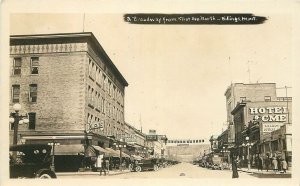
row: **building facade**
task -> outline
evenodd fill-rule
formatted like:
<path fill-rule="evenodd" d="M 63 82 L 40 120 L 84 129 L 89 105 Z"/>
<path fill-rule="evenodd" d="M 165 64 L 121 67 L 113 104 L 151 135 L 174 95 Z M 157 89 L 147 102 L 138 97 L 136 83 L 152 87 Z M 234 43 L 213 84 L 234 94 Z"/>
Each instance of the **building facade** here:
<path fill-rule="evenodd" d="M 228 131 L 228 141 L 229 145 L 233 144 L 233 143 L 235 139 L 235 133 L 233 125 L 234 119 L 231 113 L 238 103 L 244 101 L 253 101 L 251 102 L 260 101 L 268 101 L 275 100 L 277 99 L 276 92 L 276 84 L 274 83 L 256 83 L 252 84 L 236 83 L 232 83 L 226 90 L 224 96 L 225 94 L 226 100 L 226 111 L 227 115 Z"/>
<path fill-rule="evenodd" d="M 80 150 L 82 145 L 90 145 L 104 147 L 109 147 L 111 142 L 108 136 L 113 136 L 116 140 L 120 139 L 125 132 L 124 111 L 124 105 L 125 87 L 128 87 L 128 83 L 111 60 L 93 34 L 89 32 L 84 33 L 71 33 L 36 35 L 15 35 L 10 37 L 10 65 L 11 69 L 10 84 L 11 90 L 10 111 L 13 112 L 12 106 L 16 103 L 20 103 L 22 107 L 21 114 L 28 113 L 29 119 L 29 125 L 19 125 L 18 141 L 26 141 L 26 143 L 47 143 L 55 141 L 61 146 L 66 145 L 78 145 L 77 150 Z M 14 125 L 11 125 L 10 137 L 12 138 Z M 69 148 L 73 150 L 77 148 Z"/>
<path fill-rule="evenodd" d="M 129 150 L 130 150 L 129 154 L 132 155 L 134 155 L 142 157 L 149 157 L 149 147 L 147 146 L 146 139 L 146 134 L 143 133 L 139 130 L 134 127 L 128 123 L 125 123 L 125 141 L 127 144 Z"/>
<path fill-rule="evenodd" d="M 156 134 L 156 130 L 154 130 L 150 129 L 148 134 L 146 136 L 146 142 L 145 146 L 149 149 L 148 152 L 150 152 L 149 157 L 162 158 L 166 158 L 166 146 L 168 139 L 166 135 L 160 135 Z"/>

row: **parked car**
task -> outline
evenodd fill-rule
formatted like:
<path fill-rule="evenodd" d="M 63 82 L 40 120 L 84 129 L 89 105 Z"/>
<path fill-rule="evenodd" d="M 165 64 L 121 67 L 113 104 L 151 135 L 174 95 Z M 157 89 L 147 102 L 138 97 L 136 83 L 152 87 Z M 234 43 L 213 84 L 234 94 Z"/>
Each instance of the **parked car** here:
<path fill-rule="evenodd" d="M 133 171 L 140 172 L 146 170 L 152 170 L 157 171 L 159 168 L 159 164 L 158 159 L 143 159 L 141 160 L 137 160 L 133 163 L 132 168 Z"/>
<path fill-rule="evenodd" d="M 213 164 L 211 168 L 214 170 L 223 170 L 222 164 Z"/>
<path fill-rule="evenodd" d="M 200 164 L 199 163 L 200 161 L 199 160 L 195 160 L 191 163 L 194 165 Z"/>
<path fill-rule="evenodd" d="M 10 150 L 9 154 L 10 160 L 10 178 L 56 178 L 56 175 L 54 171 L 52 171 L 50 167 L 51 163 L 51 151 L 52 147 L 50 145 L 40 144 L 21 144 L 23 145 L 18 145 L 10 146 Z"/>

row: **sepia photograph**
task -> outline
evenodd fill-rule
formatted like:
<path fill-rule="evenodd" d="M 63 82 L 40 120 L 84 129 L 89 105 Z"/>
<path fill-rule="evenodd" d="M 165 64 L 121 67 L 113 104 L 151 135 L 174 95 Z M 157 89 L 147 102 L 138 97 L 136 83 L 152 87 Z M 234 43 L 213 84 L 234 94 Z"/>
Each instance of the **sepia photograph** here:
<path fill-rule="evenodd" d="M 112 184 L 111 180 L 132 181 L 134 185 L 150 184 L 149 180 L 162 180 L 154 183 L 165 185 L 163 180 L 190 180 L 194 186 L 206 179 L 217 185 L 234 182 L 263 183 L 274 185 L 299 185 L 297 174 L 295 143 L 293 121 L 299 121 L 295 117 L 298 106 L 293 103 L 297 93 L 296 62 L 296 38 L 298 29 L 295 19 L 297 3 L 272 2 L 274 6 L 257 6 L 247 3 L 248 7 L 228 8 L 222 11 L 213 7 L 227 7 L 225 3 L 209 3 L 200 8 L 192 6 L 202 6 L 200 2 L 190 1 L 186 4 L 176 0 L 173 8 L 165 9 L 150 6 L 145 2 L 143 9 L 136 3 L 127 10 L 119 4 L 117 9 L 96 8 L 91 5 L 102 4 L 91 1 L 84 9 L 78 4 L 74 11 L 67 10 L 63 11 L 63 7 L 73 8 L 67 3 L 51 11 L 26 8 L 10 3 L 3 3 L 1 8 L 8 7 L 2 15 L 1 25 L 5 25 L 2 31 L 1 62 L 2 115 L 4 128 L 2 140 L 2 153 L 8 157 L 2 160 L 6 174 L 4 185 L 15 184 L 17 179 L 91 180 L 95 180 L 94 184 L 105 182 Z"/>

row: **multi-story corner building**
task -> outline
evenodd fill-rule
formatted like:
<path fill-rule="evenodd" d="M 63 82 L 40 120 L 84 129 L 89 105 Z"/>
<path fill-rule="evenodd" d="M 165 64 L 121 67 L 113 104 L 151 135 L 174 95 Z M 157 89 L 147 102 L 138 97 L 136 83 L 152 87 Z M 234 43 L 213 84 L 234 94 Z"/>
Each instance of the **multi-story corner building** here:
<path fill-rule="evenodd" d="M 253 101 L 251 102 L 260 101 L 272 101 L 277 99 L 276 92 L 276 84 L 274 83 L 258 83 L 250 84 L 238 83 L 234 83 L 229 86 L 226 90 L 224 95 L 226 96 L 226 108 L 228 128 L 228 140 L 229 146 L 234 142 L 235 138 L 235 133 L 233 125 L 233 117 L 231 113 L 232 111 L 236 106 L 239 102 L 248 101 Z"/>
<path fill-rule="evenodd" d="M 124 112 L 124 103 L 125 87 L 129 85 L 125 79 L 111 60 L 93 34 L 89 32 L 83 33 L 71 33 L 36 35 L 12 35 L 10 38 L 10 65 L 11 69 L 10 82 L 11 91 L 10 110 L 13 111 L 12 107 L 14 103 L 20 103 L 22 107 L 21 114 L 29 113 L 29 125 L 20 125 L 18 139 L 26 140 L 26 143 L 46 143 L 51 142 L 55 139 L 60 146 L 69 145 L 74 145 L 67 148 L 62 148 L 72 151 L 80 150 L 82 145 L 86 144 L 103 147 L 109 147 L 109 140 L 106 136 L 113 136 L 117 139 L 121 138 L 125 131 Z M 10 133 L 11 139 L 13 134 L 13 124 Z M 73 154 L 76 152 L 62 152 L 65 154 Z M 77 144 L 78 148 L 74 148 Z"/>
<path fill-rule="evenodd" d="M 204 155 L 205 154 L 205 150 L 210 149 L 210 143 L 208 139 L 204 138 L 195 138 L 193 139 L 170 139 L 167 141 L 166 148 L 166 154 L 168 158 L 169 159 L 178 161 L 183 162 L 191 162 L 200 158 L 200 156 Z"/>

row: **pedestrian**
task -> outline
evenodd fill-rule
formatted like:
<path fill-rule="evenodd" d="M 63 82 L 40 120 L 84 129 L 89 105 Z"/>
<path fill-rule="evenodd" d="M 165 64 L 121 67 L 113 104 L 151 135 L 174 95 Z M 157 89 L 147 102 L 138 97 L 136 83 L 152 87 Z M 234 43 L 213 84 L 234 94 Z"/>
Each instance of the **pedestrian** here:
<path fill-rule="evenodd" d="M 270 170 L 270 165 L 271 163 L 269 155 L 267 155 L 267 156 L 264 162 L 265 162 L 266 171 L 268 172 L 269 168 Z"/>
<path fill-rule="evenodd" d="M 272 162 L 273 168 L 273 170 L 275 173 L 278 169 L 278 162 L 276 158 L 274 156 Z"/>
<path fill-rule="evenodd" d="M 262 172 L 263 168 L 263 162 L 262 157 L 258 156 L 258 162 L 257 167 L 258 165 L 258 171 L 261 170 Z"/>
<path fill-rule="evenodd" d="M 278 164 L 278 170 L 280 173 L 281 169 L 281 157 L 277 156 L 277 159 L 276 157 Z"/>
<path fill-rule="evenodd" d="M 287 163 L 284 158 L 283 160 L 282 158 L 281 165 L 284 173 L 286 173 L 287 167 Z"/>
<path fill-rule="evenodd" d="M 259 162 L 259 158 L 258 154 L 256 154 L 254 160 L 255 165 L 259 170 L 259 165 L 258 167 Z"/>
<path fill-rule="evenodd" d="M 100 171 L 100 175 L 101 177 L 103 171 L 104 175 L 105 177 L 106 175 L 106 163 L 104 159 L 101 159 L 101 164 Z"/>
<path fill-rule="evenodd" d="M 237 169 L 237 160 L 235 156 L 233 156 L 232 161 L 232 171 L 233 175 L 232 173 L 232 178 L 239 178 L 239 177 Z"/>

